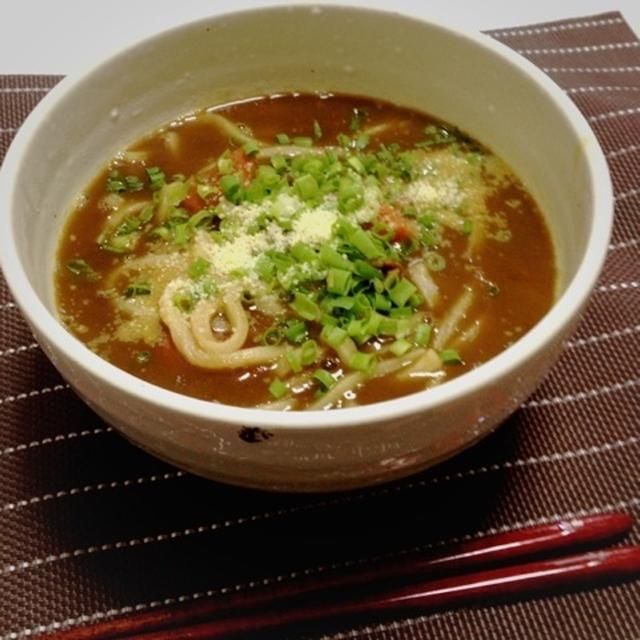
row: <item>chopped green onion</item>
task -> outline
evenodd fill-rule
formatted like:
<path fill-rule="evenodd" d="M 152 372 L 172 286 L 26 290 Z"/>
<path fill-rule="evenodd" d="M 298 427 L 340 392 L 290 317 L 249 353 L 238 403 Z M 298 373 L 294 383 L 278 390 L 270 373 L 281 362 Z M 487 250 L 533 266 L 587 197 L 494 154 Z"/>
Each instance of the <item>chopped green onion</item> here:
<path fill-rule="evenodd" d="M 399 357 L 407 353 L 412 347 L 411 343 L 405 339 L 399 339 L 394 342 L 389 348 L 391 352 L 395 355 Z"/>
<path fill-rule="evenodd" d="M 465 219 L 462 224 L 461 230 L 464 235 L 470 235 L 473 231 L 473 221 L 470 219 Z"/>
<path fill-rule="evenodd" d="M 351 278 L 352 280 L 351 272 L 343 269 L 331 268 L 328 272 L 326 281 L 327 283 L 327 290 L 331 293 L 342 295 L 346 295 L 349 291 L 351 284 Z"/>
<path fill-rule="evenodd" d="M 287 323 L 287 327 L 284 332 L 286 339 L 295 343 L 302 342 L 308 334 L 308 329 L 305 322 L 294 318 Z"/>
<path fill-rule="evenodd" d="M 347 331 L 342 328 L 335 326 L 327 325 L 323 327 L 321 334 L 322 339 L 330 346 L 334 349 L 340 346 L 347 336 Z"/>
<path fill-rule="evenodd" d="M 125 297 L 130 298 L 136 296 L 145 295 L 149 295 L 151 292 L 151 287 L 149 283 L 143 282 L 138 282 L 129 284 L 124 291 Z"/>
<path fill-rule="evenodd" d="M 173 228 L 173 239 L 176 244 L 181 245 L 186 244 L 189 239 L 191 235 L 191 229 L 187 222 L 186 223 L 178 224 Z"/>
<path fill-rule="evenodd" d="M 150 182 L 150 188 L 155 191 L 160 189 L 165 183 L 165 175 L 163 171 L 158 167 L 149 167 L 145 169 Z"/>
<path fill-rule="evenodd" d="M 458 351 L 455 349 L 449 348 L 444 350 L 440 352 L 440 358 L 443 364 L 462 364 L 463 362 Z"/>
<path fill-rule="evenodd" d="M 231 174 L 222 177 L 219 182 L 220 188 L 227 199 L 234 204 L 238 204 L 241 187 L 240 179 L 237 175 Z"/>
<path fill-rule="evenodd" d="M 320 125 L 318 121 L 314 120 L 313 127 L 314 138 L 319 139 L 322 137 L 322 130 Z"/>
<path fill-rule="evenodd" d="M 368 354 L 360 352 L 356 352 L 351 358 L 348 363 L 350 368 L 359 371 L 365 372 L 370 370 L 374 365 L 376 361 L 376 354 Z"/>
<path fill-rule="evenodd" d="M 306 147 L 310 147 L 314 144 L 312 138 L 305 136 L 298 136 L 294 137 L 292 141 L 295 146 Z"/>
<path fill-rule="evenodd" d="M 197 257 L 191 264 L 188 269 L 187 273 L 191 279 L 196 280 L 200 278 L 207 273 L 210 266 L 210 263 L 205 259 L 201 257 Z"/>
<path fill-rule="evenodd" d="M 290 140 L 289 136 L 285 133 L 278 133 L 276 136 L 276 140 L 278 144 L 285 145 L 289 144 Z"/>
<path fill-rule="evenodd" d="M 364 120 L 366 117 L 367 113 L 364 109 L 358 108 L 354 108 L 352 113 L 352 117 L 349 124 L 349 129 L 353 134 L 360 129 Z"/>
<path fill-rule="evenodd" d="M 98 273 L 83 259 L 74 259 L 68 261 L 66 264 L 67 269 L 73 274 L 88 281 L 97 281 L 100 277 Z"/>
<path fill-rule="evenodd" d="M 437 272 L 443 270 L 446 266 L 446 261 L 444 257 L 440 254 L 433 252 L 428 252 L 425 257 L 425 263 L 429 270 Z"/>
<path fill-rule="evenodd" d="M 185 313 L 190 313 L 195 306 L 196 301 L 195 296 L 190 293 L 186 291 L 176 293 L 173 297 L 173 302 L 176 307 L 181 311 Z"/>
<path fill-rule="evenodd" d="M 356 156 L 351 156 L 347 159 L 347 163 L 357 174 L 363 174 L 367 172 L 361 159 Z"/>
<path fill-rule="evenodd" d="M 307 201 L 316 197 L 319 192 L 319 187 L 315 178 L 310 174 L 304 174 L 304 175 L 296 179 L 293 185 L 294 189 L 303 201 Z"/>
<path fill-rule="evenodd" d="M 393 288 L 389 290 L 389 298 L 399 307 L 404 306 L 409 299 L 417 290 L 417 289 L 413 283 L 402 277 Z"/>
<path fill-rule="evenodd" d="M 355 260 L 354 262 L 356 274 L 367 280 L 372 280 L 376 278 L 382 279 L 383 273 L 365 261 L 361 260 Z"/>
<path fill-rule="evenodd" d="M 432 332 L 432 326 L 428 324 L 421 324 L 416 327 L 415 333 L 414 340 L 417 345 L 425 347 L 429 344 L 431 338 Z"/>
<path fill-rule="evenodd" d="M 293 256 L 300 262 L 308 262 L 314 260 L 317 256 L 316 252 L 308 245 L 301 242 L 299 242 L 291 247 L 290 251 Z"/>
<path fill-rule="evenodd" d="M 298 315 L 307 320 L 318 320 L 321 314 L 319 306 L 307 295 L 296 291 L 294 300 L 290 306 Z"/>
<path fill-rule="evenodd" d="M 282 398 L 288 391 L 287 385 L 280 379 L 276 378 L 269 386 L 268 389 L 272 396 L 278 399 Z"/>
<path fill-rule="evenodd" d="M 374 297 L 374 306 L 377 310 L 382 311 L 390 311 L 392 304 L 388 297 L 385 296 L 380 293 L 375 292 Z"/>
<path fill-rule="evenodd" d="M 138 364 L 145 364 L 150 361 L 152 353 L 148 351 L 140 351 L 135 354 L 135 359 Z"/>
<path fill-rule="evenodd" d="M 283 338 L 281 327 L 275 325 L 268 328 L 261 336 L 260 340 L 261 344 L 273 346 L 281 343 Z"/>
<path fill-rule="evenodd" d="M 313 377 L 320 382 L 323 387 L 328 390 L 334 387 L 337 382 L 333 375 L 325 369 L 318 369 L 314 372 Z"/>
<path fill-rule="evenodd" d="M 349 239 L 351 242 L 367 259 L 371 259 L 381 257 L 383 254 L 379 247 L 374 242 L 369 233 L 359 227 L 353 234 L 351 234 Z"/>
<path fill-rule="evenodd" d="M 146 206 L 141 212 L 138 217 L 139 222 L 143 225 L 151 221 L 153 217 L 154 213 L 154 206 Z"/>
<path fill-rule="evenodd" d="M 352 271 L 354 270 L 354 264 L 335 250 L 327 245 L 322 245 L 319 252 L 320 260 L 325 264 L 330 267 Z"/>
<path fill-rule="evenodd" d="M 294 373 L 298 373 L 302 371 L 303 368 L 299 350 L 290 350 L 285 353 L 285 357 L 290 367 Z"/>
<path fill-rule="evenodd" d="M 255 155 L 260 149 L 260 148 L 255 142 L 251 141 L 250 141 L 246 143 L 245 143 L 242 148 L 245 154 L 249 156 L 250 155 Z"/>
<path fill-rule="evenodd" d="M 141 179 L 136 176 L 130 175 L 124 178 L 126 186 L 126 190 L 130 192 L 135 192 L 140 191 L 144 188 L 144 184 Z"/>
<path fill-rule="evenodd" d="M 311 364 L 317 360 L 319 355 L 319 350 L 317 344 L 314 340 L 306 340 L 301 346 L 299 350 L 301 362 L 303 366 L 307 366 Z"/>

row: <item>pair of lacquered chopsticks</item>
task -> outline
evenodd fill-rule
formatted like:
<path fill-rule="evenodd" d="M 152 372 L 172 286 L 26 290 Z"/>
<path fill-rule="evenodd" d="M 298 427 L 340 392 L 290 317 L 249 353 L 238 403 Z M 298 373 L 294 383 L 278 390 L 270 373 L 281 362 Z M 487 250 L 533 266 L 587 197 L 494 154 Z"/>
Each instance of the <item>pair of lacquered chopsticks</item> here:
<path fill-rule="evenodd" d="M 560 521 L 499 534 L 491 535 L 460 543 L 439 553 L 385 561 L 344 573 L 304 579 L 294 583 L 276 585 L 253 592 L 214 597 L 133 614 L 120 618 L 47 636 L 51 640 L 103 640 L 117 638 L 144 640 L 173 640 L 227 638 L 235 634 L 261 631 L 285 625 L 323 620 L 341 616 L 396 611 L 423 611 L 467 604 L 507 595 L 513 597 L 559 588 L 577 588 L 598 582 L 625 579 L 640 573 L 640 546 L 626 546 L 559 557 L 558 552 L 571 548 L 586 548 L 619 537 L 631 529 L 634 520 L 626 514 L 614 513 Z M 556 556 L 549 559 L 539 559 L 543 554 Z M 513 564 L 527 557 L 530 562 Z"/>

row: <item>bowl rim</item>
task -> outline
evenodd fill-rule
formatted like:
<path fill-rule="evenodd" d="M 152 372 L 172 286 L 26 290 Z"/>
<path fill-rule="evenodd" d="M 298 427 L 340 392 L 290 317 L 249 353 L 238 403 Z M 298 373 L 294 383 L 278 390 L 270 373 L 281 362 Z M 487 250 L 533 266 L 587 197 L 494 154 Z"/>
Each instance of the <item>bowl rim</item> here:
<path fill-rule="evenodd" d="M 546 345 L 561 336 L 584 305 L 599 275 L 606 256 L 613 220 L 613 191 L 608 167 L 600 146 L 586 119 L 562 89 L 532 63 L 505 45 L 482 33 L 439 21 L 402 13 L 353 5 L 320 2 L 313 4 L 278 5 L 220 12 L 193 20 L 128 43 L 108 55 L 60 81 L 31 112 L 17 132 L 0 169 L 0 219 L 8 219 L 7 232 L 0 235 L 0 265 L 15 302 L 37 334 L 76 364 L 89 376 L 127 396 L 136 397 L 163 410 L 199 420 L 210 420 L 240 426 L 249 425 L 284 431 L 307 430 L 317 428 L 337 429 L 364 424 L 373 424 L 420 414 L 455 401 L 509 375 Z M 550 309 L 536 325 L 510 347 L 476 368 L 434 388 L 371 404 L 334 410 L 276 411 L 223 404 L 183 395 L 145 381 L 120 369 L 94 353 L 64 328 L 55 314 L 47 308 L 33 289 L 19 258 L 14 237 L 12 206 L 15 196 L 15 179 L 25 155 L 48 115 L 65 96 L 117 57 L 181 30 L 187 31 L 220 19 L 264 12 L 318 11 L 318 7 L 323 11 L 346 11 L 375 14 L 381 19 L 405 20 L 438 29 L 452 37 L 463 38 L 480 48 L 488 50 L 513 66 L 546 93 L 570 124 L 585 154 L 592 188 L 593 223 L 587 244 L 574 276 Z"/>

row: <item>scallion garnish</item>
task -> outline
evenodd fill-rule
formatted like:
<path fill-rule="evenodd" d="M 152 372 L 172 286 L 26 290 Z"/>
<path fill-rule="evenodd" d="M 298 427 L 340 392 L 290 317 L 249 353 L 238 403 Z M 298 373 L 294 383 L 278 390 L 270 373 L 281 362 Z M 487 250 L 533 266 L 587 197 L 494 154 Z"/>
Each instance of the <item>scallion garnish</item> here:
<path fill-rule="evenodd" d="M 149 295 L 151 292 L 151 284 L 144 282 L 133 282 L 126 287 L 124 291 L 124 296 L 127 298 L 144 295 Z"/>
<path fill-rule="evenodd" d="M 334 387 L 337 382 L 334 376 L 330 372 L 325 369 L 317 369 L 313 374 L 313 376 L 324 388 L 328 390 Z"/>
<path fill-rule="evenodd" d="M 454 364 L 458 365 L 463 363 L 462 359 L 458 351 L 452 348 L 448 348 L 441 351 L 439 355 L 441 360 L 443 364 Z"/>
<path fill-rule="evenodd" d="M 268 389 L 272 396 L 278 399 L 282 398 L 286 394 L 288 390 L 287 386 L 281 379 L 275 378 L 271 383 L 268 388 Z"/>
<path fill-rule="evenodd" d="M 190 278 L 194 280 L 197 280 L 207 273 L 211 264 L 205 259 L 199 256 L 192 262 L 187 271 Z"/>
<path fill-rule="evenodd" d="M 66 262 L 66 267 L 71 273 L 88 281 L 97 281 L 100 277 L 98 273 L 83 259 L 73 259 Z"/>

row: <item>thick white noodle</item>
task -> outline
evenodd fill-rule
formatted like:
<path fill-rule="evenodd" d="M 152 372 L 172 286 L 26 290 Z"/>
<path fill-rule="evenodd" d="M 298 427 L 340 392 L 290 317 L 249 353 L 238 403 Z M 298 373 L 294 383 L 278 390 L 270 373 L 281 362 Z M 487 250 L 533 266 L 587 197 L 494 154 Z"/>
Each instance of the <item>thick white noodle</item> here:
<path fill-rule="evenodd" d="M 261 409 L 277 411 L 286 411 L 290 410 L 294 408 L 295 400 L 291 398 L 283 398 L 283 399 L 266 402 L 258 405 L 256 408 Z"/>
<path fill-rule="evenodd" d="M 358 351 L 354 341 L 350 337 L 346 337 L 342 342 L 335 350 L 341 360 L 344 364 L 348 366 L 352 358 Z"/>
<path fill-rule="evenodd" d="M 461 332 L 455 341 L 455 346 L 463 344 L 468 344 L 476 340 L 479 334 L 481 327 L 482 323 L 482 319 L 478 319 L 473 322 L 465 329 Z"/>
<path fill-rule="evenodd" d="M 249 326 L 247 315 L 237 295 L 229 294 L 223 298 L 222 303 L 216 298 L 212 298 L 200 300 L 192 311 L 189 318 L 191 329 L 196 341 L 202 349 L 210 353 L 226 354 L 237 351 L 242 348 L 248 336 Z M 215 337 L 211 323 L 212 317 L 222 308 L 231 329 L 231 335 L 226 339 L 220 340 Z"/>
<path fill-rule="evenodd" d="M 467 259 L 472 258 L 474 254 L 476 254 L 484 242 L 486 235 L 483 221 L 479 218 L 481 217 L 477 215 L 473 222 L 473 226 L 472 231 L 467 240 L 467 246 L 463 255 L 463 257 Z"/>
<path fill-rule="evenodd" d="M 422 357 L 427 352 L 422 347 L 409 352 L 403 356 L 384 360 L 378 363 L 371 375 L 374 378 L 383 376 L 408 366 L 414 363 Z"/>
<path fill-rule="evenodd" d="M 243 348 L 229 353 L 221 353 L 204 349 L 198 343 L 194 336 L 188 315 L 177 308 L 173 301 L 174 296 L 180 289 L 182 285 L 179 281 L 174 281 L 165 288 L 159 302 L 160 317 L 168 328 L 175 346 L 186 359 L 193 365 L 209 369 L 225 369 L 256 366 L 255 365 L 273 362 L 283 355 L 285 348 L 278 346 L 267 346 Z"/>
<path fill-rule="evenodd" d="M 247 133 L 239 126 L 230 120 L 214 112 L 206 112 L 198 119 L 209 123 L 216 127 L 220 132 L 235 142 L 241 144 L 253 144 L 259 147 L 265 146 L 265 143 L 258 139 Z"/>
<path fill-rule="evenodd" d="M 130 150 L 126 150 L 121 152 L 116 155 L 116 159 L 126 163 L 132 164 L 136 164 L 143 163 L 149 158 L 149 153 L 145 151 L 140 150 L 134 151 Z"/>
<path fill-rule="evenodd" d="M 459 326 L 464 319 L 474 299 L 474 293 L 472 289 L 466 289 L 449 309 L 442 320 L 438 325 L 438 329 L 437 334 L 434 339 L 432 345 L 436 350 L 441 350 L 447 345 L 457 331 Z"/>
<path fill-rule="evenodd" d="M 116 209 L 107 217 L 102 230 L 102 235 L 107 235 L 115 231 L 124 220 L 128 217 L 136 215 L 146 207 L 152 204 L 152 200 L 145 200 L 127 204 Z"/>
<path fill-rule="evenodd" d="M 432 278 L 423 260 L 419 259 L 411 262 L 408 268 L 411 279 L 416 286 L 430 308 L 433 308 L 438 302 L 440 292 L 438 287 Z"/>
<path fill-rule="evenodd" d="M 181 142 L 180 136 L 177 132 L 173 131 L 166 131 L 162 136 L 165 146 L 174 156 L 177 156 L 180 150 Z"/>
<path fill-rule="evenodd" d="M 398 373 L 398 378 L 403 379 L 426 378 L 433 379 L 438 372 L 442 372 L 442 363 L 440 358 L 434 349 L 429 349 L 411 366 L 404 369 Z"/>
<path fill-rule="evenodd" d="M 256 155 L 257 158 L 269 158 L 276 156 L 295 157 L 301 155 L 324 155 L 326 152 L 331 151 L 338 156 L 344 155 L 344 151 L 341 147 L 327 146 L 308 147 L 295 145 L 274 145 L 261 148 Z"/>
<path fill-rule="evenodd" d="M 347 392 L 354 390 L 364 381 L 364 374 L 359 372 L 355 372 L 346 375 L 330 390 L 312 404 L 308 406 L 308 410 L 323 410 L 328 409 L 339 402 Z"/>

